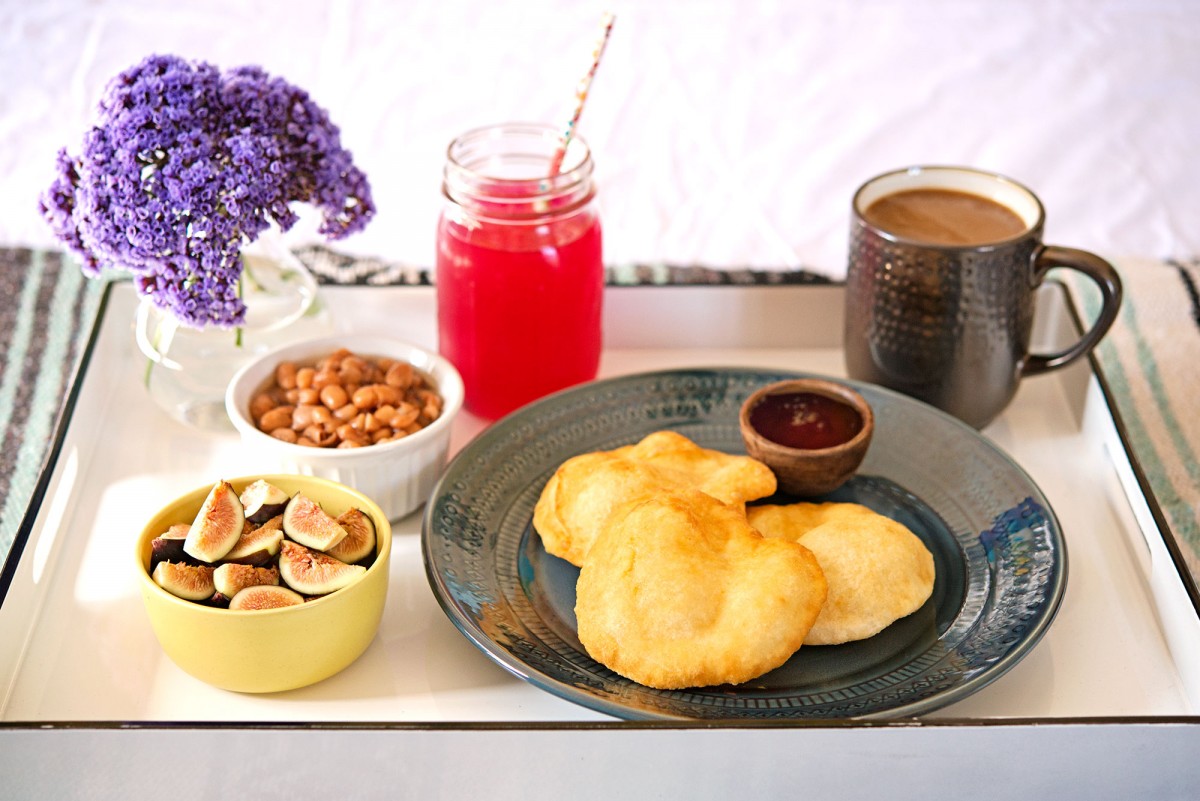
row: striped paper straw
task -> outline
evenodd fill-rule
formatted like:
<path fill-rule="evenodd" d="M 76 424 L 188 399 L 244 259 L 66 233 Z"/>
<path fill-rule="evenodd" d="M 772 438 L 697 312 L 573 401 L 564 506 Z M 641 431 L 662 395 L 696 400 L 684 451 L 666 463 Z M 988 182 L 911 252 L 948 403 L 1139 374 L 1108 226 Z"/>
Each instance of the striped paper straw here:
<path fill-rule="evenodd" d="M 551 177 L 558 175 L 567 149 L 576 130 L 593 79 L 605 49 L 616 17 L 610 13 L 605 13 L 603 20 L 603 32 L 596 45 L 593 54 L 593 59 L 589 70 L 579 83 L 576 92 L 576 106 L 573 115 L 561 137 L 560 143 L 552 161 L 550 173 Z"/>

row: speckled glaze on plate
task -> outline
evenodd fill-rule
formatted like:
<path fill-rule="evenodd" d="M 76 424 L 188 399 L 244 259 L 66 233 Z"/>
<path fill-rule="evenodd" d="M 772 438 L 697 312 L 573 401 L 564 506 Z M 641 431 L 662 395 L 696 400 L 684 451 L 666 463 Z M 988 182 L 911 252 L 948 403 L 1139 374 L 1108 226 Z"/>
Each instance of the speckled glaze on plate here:
<path fill-rule="evenodd" d="M 737 414 L 746 397 L 765 384 L 806 374 L 748 369 L 715 368 L 647 373 L 594 382 L 547 397 L 497 422 L 458 454 L 435 488 L 422 521 L 422 546 L 429 583 L 448 617 L 484 654 L 518 677 L 574 703 L 625 719 L 806 719 L 885 718 L 919 715 L 967 696 L 1004 674 L 1041 639 L 1056 613 L 1065 588 L 1067 560 L 1060 527 L 1045 497 L 1025 472 L 993 444 L 963 423 L 925 404 L 876 386 L 847 381 L 868 399 L 876 416 L 876 436 L 856 478 L 823 499 L 859 502 L 904 523 L 926 542 L 935 559 L 936 579 L 932 597 L 921 609 L 867 640 L 839 646 L 802 647 L 785 665 L 747 684 L 671 691 L 653 690 L 623 678 L 590 658 L 577 640 L 574 608 L 577 568 L 546 553 L 531 525 L 532 511 L 544 484 L 562 461 L 576 454 L 631 443 L 658 429 L 674 429 L 706 447 L 744 454 Z"/>

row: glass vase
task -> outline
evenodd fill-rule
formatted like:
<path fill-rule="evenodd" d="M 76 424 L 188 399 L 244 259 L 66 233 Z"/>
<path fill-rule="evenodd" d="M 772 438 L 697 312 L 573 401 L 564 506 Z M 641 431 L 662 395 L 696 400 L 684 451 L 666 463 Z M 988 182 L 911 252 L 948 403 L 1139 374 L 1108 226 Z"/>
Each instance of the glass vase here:
<path fill-rule="evenodd" d="M 245 363 L 267 351 L 292 342 L 333 333 L 328 313 L 319 302 L 317 281 L 274 231 L 265 233 L 243 249 L 242 293 L 247 309 L 245 324 L 235 329 L 215 328 L 196 329 L 183 325 L 145 299 L 140 302 L 135 319 L 135 339 L 146 359 L 142 381 L 151 399 L 170 416 L 190 426 L 209 431 L 230 431 L 234 429 L 224 410 L 224 395 L 230 379 Z"/>

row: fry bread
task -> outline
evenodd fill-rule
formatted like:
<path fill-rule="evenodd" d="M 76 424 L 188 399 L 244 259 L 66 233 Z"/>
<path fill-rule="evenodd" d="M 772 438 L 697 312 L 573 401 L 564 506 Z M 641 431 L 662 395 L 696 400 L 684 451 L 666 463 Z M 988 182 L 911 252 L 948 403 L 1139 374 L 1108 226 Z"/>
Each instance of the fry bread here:
<path fill-rule="evenodd" d="M 805 640 L 806 645 L 838 644 L 867 638 L 920 608 L 932 593 L 935 572 L 933 558 L 923 542 L 904 525 L 856 503 L 799 503 L 783 506 L 763 505 L 746 509 L 748 522 L 765 536 L 800 543 L 814 553 L 828 581 L 828 595 L 823 609 Z"/>
<path fill-rule="evenodd" d="M 660 494 L 626 507 L 596 540 L 579 575 L 575 608 L 580 641 L 593 658 L 625 677 L 653 688 L 672 689 L 748 681 L 784 663 L 802 645 L 826 598 L 826 583 L 815 557 L 807 548 L 784 539 L 766 539 L 748 525 L 743 511 L 696 490 L 683 490 L 668 494 Z"/>
<path fill-rule="evenodd" d="M 610 520 L 626 506 L 656 495 L 686 489 L 696 489 L 739 508 L 747 501 L 770 496 L 776 489 L 775 475 L 765 465 L 747 456 L 737 456 L 700 447 L 686 437 L 671 431 L 660 431 L 649 435 L 636 444 L 610 450 L 582 454 L 565 461 L 548 481 L 535 507 L 533 523 L 547 551 L 580 567 L 599 533 L 607 527 Z"/>

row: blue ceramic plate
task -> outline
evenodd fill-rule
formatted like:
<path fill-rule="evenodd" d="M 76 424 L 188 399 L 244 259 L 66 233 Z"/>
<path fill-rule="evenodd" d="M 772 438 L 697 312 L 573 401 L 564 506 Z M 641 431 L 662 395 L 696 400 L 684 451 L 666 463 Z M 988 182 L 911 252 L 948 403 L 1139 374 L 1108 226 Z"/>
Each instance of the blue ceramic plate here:
<path fill-rule="evenodd" d="M 531 526 L 532 510 L 546 481 L 565 459 L 580 453 L 632 443 L 655 430 L 673 428 L 703 446 L 743 454 L 737 416 L 743 400 L 762 385 L 802 374 L 745 369 L 661 371 L 598 381 L 553 395 L 511 414 L 470 443 L 450 464 L 427 505 L 421 536 L 428 579 L 446 614 L 490 658 L 525 681 L 585 707 L 627 719 L 815 719 L 899 717 L 927 712 L 969 695 L 1003 674 L 1037 643 L 1053 620 L 1066 584 L 1066 555 L 1059 525 L 1044 495 L 1020 467 L 976 431 L 934 408 L 882 388 L 850 382 L 871 402 L 877 423 L 872 446 L 856 478 L 824 499 L 859 502 L 902 522 L 922 538 L 935 558 L 936 579 L 932 597 L 921 609 L 867 640 L 839 646 L 803 646 L 785 665 L 747 684 L 678 691 L 654 690 L 621 677 L 589 657 L 577 639 L 574 609 L 577 568 L 545 552 Z"/>

